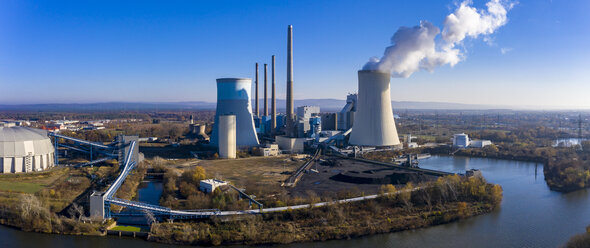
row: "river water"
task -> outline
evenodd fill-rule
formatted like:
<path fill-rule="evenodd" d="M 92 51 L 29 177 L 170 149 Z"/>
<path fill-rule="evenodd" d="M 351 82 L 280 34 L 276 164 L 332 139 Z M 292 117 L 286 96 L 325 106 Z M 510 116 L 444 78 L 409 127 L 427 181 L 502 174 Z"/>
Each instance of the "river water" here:
<path fill-rule="evenodd" d="M 137 197 L 133 200 L 137 201 L 155 205 L 159 205 L 159 201 L 161 197 L 163 190 L 163 183 L 159 180 L 153 180 L 148 181 L 144 181 L 139 185 L 138 190 Z M 148 227 L 147 219 L 141 216 L 137 217 L 119 217 L 116 222 L 120 225 L 130 225 L 139 226 L 146 229 L 150 229 Z M 141 213 L 141 211 L 134 210 L 128 209 L 124 209 L 121 213 Z"/>
<path fill-rule="evenodd" d="M 462 173 L 468 169 L 475 168 L 481 170 L 488 181 L 502 185 L 504 192 L 504 199 L 500 208 L 491 213 L 448 224 L 410 231 L 369 236 L 357 239 L 295 244 L 278 246 L 288 248 L 311 247 L 326 247 L 330 248 L 343 247 L 556 247 L 562 245 L 574 234 L 584 232 L 586 226 L 590 224 L 590 191 L 584 190 L 566 194 L 549 191 L 544 181 L 542 165 L 533 163 L 480 158 L 446 157 L 434 156 L 425 160 L 421 160 L 420 167 Z M 0 247 L 111 247 L 116 245 L 127 248 L 143 247 L 171 247 L 166 245 L 157 244 L 136 239 L 112 237 L 91 237 L 52 235 L 22 232 L 0 225 Z"/>

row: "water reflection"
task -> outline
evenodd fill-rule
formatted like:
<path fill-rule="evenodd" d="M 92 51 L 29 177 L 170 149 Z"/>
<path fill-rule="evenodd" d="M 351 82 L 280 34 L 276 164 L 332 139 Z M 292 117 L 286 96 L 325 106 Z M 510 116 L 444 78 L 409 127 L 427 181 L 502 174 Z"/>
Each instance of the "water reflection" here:
<path fill-rule="evenodd" d="M 148 181 L 144 181 L 139 185 L 138 190 L 137 197 L 136 201 L 142 202 L 150 204 L 159 205 L 159 201 L 162 194 L 163 188 L 163 183 L 158 180 L 152 180 Z M 143 226 L 147 227 L 149 221 L 143 216 L 130 216 L 126 217 L 118 217 L 117 220 L 118 224 Z M 142 213 L 141 211 L 129 209 L 126 209 L 121 212 L 124 213 Z"/>
<path fill-rule="evenodd" d="M 453 167 L 453 172 L 465 173 L 464 172 L 468 169 L 469 162 L 469 158 L 467 157 L 458 157 L 452 161 Z"/>

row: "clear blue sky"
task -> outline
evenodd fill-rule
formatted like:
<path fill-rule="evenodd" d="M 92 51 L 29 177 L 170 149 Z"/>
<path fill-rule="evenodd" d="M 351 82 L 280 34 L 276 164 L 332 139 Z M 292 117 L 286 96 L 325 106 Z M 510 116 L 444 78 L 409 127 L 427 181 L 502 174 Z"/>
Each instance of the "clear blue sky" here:
<path fill-rule="evenodd" d="M 271 54 L 277 56 L 277 83 L 279 98 L 284 98 L 286 65 L 286 31 L 289 24 L 294 25 L 295 99 L 322 98 L 345 99 L 347 92 L 355 92 L 357 87 L 356 71 L 372 56 L 381 56 L 393 33 L 401 26 L 415 26 L 422 20 L 428 20 L 442 29 L 444 18 L 455 9 L 457 1 L 357 1 L 131 1 L 48 1 L 2 0 L 0 4 L 0 103 L 78 103 L 112 101 L 215 101 L 215 79 L 221 77 L 254 77 L 254 62 L 270 63 Z M 420 71 L 406 79 L 400 78 L 392 79 L 392 100 L 426 101 L 577 108 L 590 108 L 590 0 L 521 0 L 508 14 L 509 21 L 492 36 L 492 46 L 481 40 L 466 39 L 465 46 L 467 58 L 454 67 L 445 66 L 430 72 Z M 481 9 L 486 1 L 473 0 L 473 5 Z"/>

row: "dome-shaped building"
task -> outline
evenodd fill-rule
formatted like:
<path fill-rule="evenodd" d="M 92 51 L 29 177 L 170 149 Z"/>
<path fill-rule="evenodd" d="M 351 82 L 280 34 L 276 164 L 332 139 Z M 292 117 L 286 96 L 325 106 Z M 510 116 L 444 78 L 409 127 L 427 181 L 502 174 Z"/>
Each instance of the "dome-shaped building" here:
<path fill-rule="evenodd" d="M 46 131 L 43 130 L 17 126 L 9 127 L 4 127 L 0 126 L 0 172 L 5 173 L 14 173 L 40 171 L 54 166 L 54 148 L 48 136 Z"/>

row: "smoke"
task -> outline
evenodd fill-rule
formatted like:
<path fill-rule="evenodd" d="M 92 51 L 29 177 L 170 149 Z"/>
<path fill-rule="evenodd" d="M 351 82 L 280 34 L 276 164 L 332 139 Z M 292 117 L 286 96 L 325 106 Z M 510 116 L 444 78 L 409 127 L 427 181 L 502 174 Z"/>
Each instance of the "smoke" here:
<path fill-rule="evenodd" d="M 391 38 L 392 45 L 386 48 L 383 57 L 379 58 L 373 57 L 364 65 L 363 70 L 373 70 L 390 71 L 393 77 L 402 77 L 406 78 L 420 69 L 432 71 L 437 67 L 448 64 L 452 67 L 465 58 L 462 49 L 456 47 L 467 37 L 477 39 L 480 35 L 486 38 L 508 22 L 507 13 L 515 4 L 498 0 L 491 0 L 486 3 L 487 10 L 479 10 L 471 6 L 471 0 L 464 0 L 456 10 L 445 18 L 442 35 L 439 28 L 427 21 L 421 21 L 419 26 L 409 27 L 401 26 Z M 436 39 L 440 33 L 443 39 Z"/>

